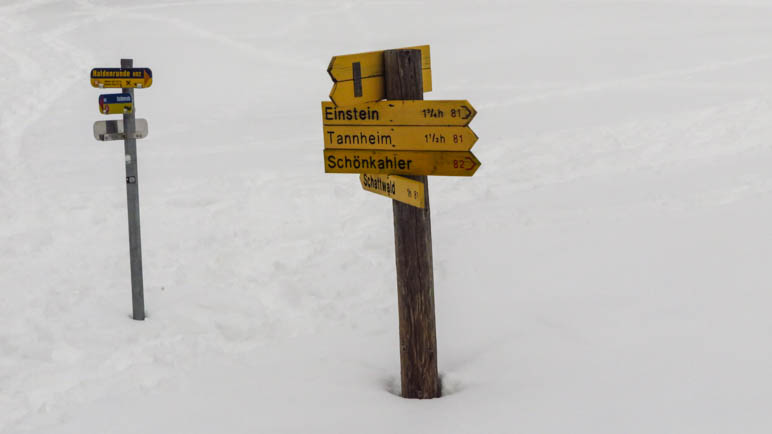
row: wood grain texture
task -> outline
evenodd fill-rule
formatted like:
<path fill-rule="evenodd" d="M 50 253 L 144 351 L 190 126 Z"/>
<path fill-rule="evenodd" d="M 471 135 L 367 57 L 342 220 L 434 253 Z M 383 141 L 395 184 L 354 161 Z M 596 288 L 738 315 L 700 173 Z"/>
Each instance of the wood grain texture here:
<path fill-rule="evenodd" d="M 425 399 L 439 397 L 441 392 L 437 363 L 437 354 L 430 207 L 428 189 L 428 180 L 426 176 L 407 176 L 424 184 L 424 208 L 418 208 L 393 200 L 393 207 L 398 298 L 402 397 Z M 413 49 L 384 51 L 384 59 L 386 98 L 400 100 L 423 100 L 421 51 Z"/>

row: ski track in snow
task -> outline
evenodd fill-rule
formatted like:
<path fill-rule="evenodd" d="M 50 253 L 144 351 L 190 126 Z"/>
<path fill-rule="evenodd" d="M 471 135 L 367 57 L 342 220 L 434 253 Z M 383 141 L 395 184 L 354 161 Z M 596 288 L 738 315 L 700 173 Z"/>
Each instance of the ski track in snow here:
<path fill-rule="evenodd" d="M 17 88 L 22 90 L 23 95 L 7 104 L 5 109 L 0 115 L 0 141 L 3 145 L 5 158 L 3 185 L 15 185 L 14 189 L 10 190 L 15 204 L 22 204 L 26 202 L 23 198 L 33 196 L 36 192 L 25 188 L 27 183 L 21 181 L 28 163 L 21 158 L 21 145 L 24 134 L 34 125 L 41 125 L 41 121 L 51 114 L 40 106 L 45 101 L 55 101 L 70 91 L 71 87 L 81 80 L 83 66 L 94 63 L 93 57 L 89 52 L 63 41 L 62 37 L 86 24 L 88 19 L 66 23 L 41 33 L 34 33 L 27 30 L 20 36 L 15 35 L 21 30 L 19 26 L 11 27 L 0 51 L 10 57 L 17 65 L 22 82 Z M 41 43 L 48 53 L 46 57 L 50 63 L 42 64 L 36 62 L 22 50 L 11 47 L 27 47 Z M 48 4 L 48 2 L 30 2 L 26 8 L 21 7 L 13 9 L 16 13 Z M 35 35 L 30 43 L 31 33 Z"/>

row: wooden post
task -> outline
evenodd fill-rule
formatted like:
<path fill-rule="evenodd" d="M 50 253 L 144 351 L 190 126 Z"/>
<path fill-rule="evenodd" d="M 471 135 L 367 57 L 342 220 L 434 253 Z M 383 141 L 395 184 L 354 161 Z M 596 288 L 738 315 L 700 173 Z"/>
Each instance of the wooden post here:
<path fill-rule="evenodd" d="M 421 209 L 393 200 L 393 207 L 398 298 L 402 397 L 424 399 L 440 397 L 441 392 L 437 364 L 437 356 L 430 210 L 427 176 L 408 176 L 424 184 L 425 208 Z M 417 48 L 384 51 L 384 74 L 387 99 L 406 100 L 423 100 L 423 91 L 421 53 Z"/>
<path fill-rule="evenodd" d="M 133 320 L 145 320 L 142 260 L 138 184 L 138 172 L 135 127 L 135 115 L 136 105 L 133 88 L 123 88 L 122 92 L 131 94 L 135 109 L 130 114 L 124 113 L 123 118 L 125 138 L 124 142 L 125 154 L 127 199 L 129 231 L 130 259 L 133 316 Z M 121 68 L 133 68 L 133 59 L 121 59 Z"/>

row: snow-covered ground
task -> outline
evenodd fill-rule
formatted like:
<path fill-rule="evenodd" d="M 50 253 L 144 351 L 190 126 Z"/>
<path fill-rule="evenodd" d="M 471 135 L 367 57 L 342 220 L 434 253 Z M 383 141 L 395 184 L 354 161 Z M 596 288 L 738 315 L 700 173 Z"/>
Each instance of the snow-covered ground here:
<path fill-rule="evenodd" d="M 246 0 L 99 1 L 1 0 L 0 5 L 0 433 L 614 433 L 771 433 L 772 427 L 772 0 L 288 1 Z M 391 202 L 362 190 L 355 175 L 326 175 L 323 171 L 320 108 L 332 85 L 325 69 L 332 55 L 430 43 L 434 89 L 426 99 L 469 99 L 480 112 L 471 125 L 480 138 L 473 151 L 484 164 L 473 178 L 431 177 L 439 362 L 445 397 L 427 402 L 399 399 L 399 365 Z M 136 92 L 138 117 L 149 119 L 150 136 L 138 144 L 147 321 L 132 322 L 122 143 L 94 141 L 90 127 L 102 117 L 87 76 L 93 66 L 118 66 L 121 56 L 153 69 L 154 86 Z"/>

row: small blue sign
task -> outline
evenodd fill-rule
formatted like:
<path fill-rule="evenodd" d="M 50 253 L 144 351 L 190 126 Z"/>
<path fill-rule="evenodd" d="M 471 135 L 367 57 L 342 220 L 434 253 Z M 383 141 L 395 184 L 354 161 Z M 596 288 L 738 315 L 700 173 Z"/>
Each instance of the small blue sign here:
<path fill-rule="evenodd" d="M 133 110 L 133 99 L 130 93 L 123 93 L 119 94 L 104 94 L 99 96 L 99 109 L 102 114 L 118 114 L 131 113 Z"/>

